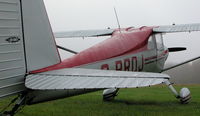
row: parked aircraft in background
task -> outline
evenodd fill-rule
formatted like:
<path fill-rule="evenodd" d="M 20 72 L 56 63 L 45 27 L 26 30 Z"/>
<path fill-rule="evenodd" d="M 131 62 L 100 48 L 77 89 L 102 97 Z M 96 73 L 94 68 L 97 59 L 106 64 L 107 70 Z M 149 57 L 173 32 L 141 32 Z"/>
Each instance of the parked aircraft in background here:
<path fill-rule="evenodd" d="M 46 101 L 78 95 L 99 90 L 103 90 L 103 100 L 110 100 L 114 98 L 120 88 L 133 88 L 150 86 L 164 83 L 168 86 L 175 96 L 176 98 L 180 99 L 181 103 L 188 103 L 189 99 L 191 98 L 189 89 L 185 88 L 182 88 L 179 93 L 175 90 L 169 80 L 169 76 L 165 74 L 161 74 L 161 72 L 193 60 L 198 59 L 196 58 L 192 59 L 167 69 L 163 68 L 169 52 L 174 52 L 187 49 L 182 47 L 171 48 L 167 48 L 163 45 L 162 34 L 164 33 L 183 32 L 200 31 L 200 24 L 192 24 L 165 26 L 158 26 L 134 28 L 132 27 L 115 29 L 91 30 L 67 32 L 58 32 L 53 35 L 49 22 L 44 5 L 43 0 L 0 0 L 0 4 L 2 7 L 0 10 L 0 88 L 0 96 L 1 98 L 13 95 L 20 95 L 12 101 L 12 103 L 17 102 L 11 111 L 2 112 L 2 114 L 10 115 L 14 115 L 19 108 L 24 105 L 29 105 Z M 80 37 L 86 37 L 107 36 L 109 35 L 112 37 L 94 46 L 79 53 L 77 53 L 61 46 L 57 46 L 55 42 L 54 36 L 57 38 Z M 58 51 L 58 48 L 66 50 L 75 54 L 75 55 L 63 61 L 61 61 Z"/>

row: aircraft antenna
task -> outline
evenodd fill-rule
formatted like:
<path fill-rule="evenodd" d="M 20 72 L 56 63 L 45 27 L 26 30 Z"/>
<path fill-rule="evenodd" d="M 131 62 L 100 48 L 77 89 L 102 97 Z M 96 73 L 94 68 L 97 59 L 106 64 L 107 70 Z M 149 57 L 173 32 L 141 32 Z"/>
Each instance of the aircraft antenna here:
<path fill-rule="evenodd" d="M 116 8 L 114 6 L 114 10 L 116 18 L 118 25 L 119 30 L 121 34 L 121 29 L 118 16 L 117 13 Z"/>

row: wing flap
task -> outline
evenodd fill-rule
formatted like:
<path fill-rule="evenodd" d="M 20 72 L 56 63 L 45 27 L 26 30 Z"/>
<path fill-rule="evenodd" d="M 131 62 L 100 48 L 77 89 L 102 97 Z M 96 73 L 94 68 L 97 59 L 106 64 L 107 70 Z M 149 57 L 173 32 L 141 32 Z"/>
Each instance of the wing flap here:
<path fill-rule="evenodd" d="M 175 25 L 161 26 L 153 28 L 153 32 L 160 33 L 166 33 L 181 32 L 187 32 L 196 31 L 200 31 L 200 23 L 195 23 L 197 24 L 185 24 Z"/>
<path fill-rule="evenodd" d="M 86 30 L 72 31 L 59 32 L 55 32 L 54 35 L 56 38 L 66 38 L 81 37 L 92 37 L 101 36 L 105 36 L 112 35 L 112 34 L 114 31 L 114 29 L 103 29 L 99 30 Z"/>
<path fill-rule="evenodd" d="M 97 89 L 116 88 L 129 88 L 142 87 L 154 85 L 159 84 L 169 79 L 170 78 L 169 76 L 165 74 L 155 73 L 135 72 L 112 71 L 86 69 L 73 68 L 71 69 L 65 69 L 42 73 L 36 74 L 31 74 L 26 77 L 25 86 L 30 89 L 37 90 L 54 90 L 75 89 Z"/>

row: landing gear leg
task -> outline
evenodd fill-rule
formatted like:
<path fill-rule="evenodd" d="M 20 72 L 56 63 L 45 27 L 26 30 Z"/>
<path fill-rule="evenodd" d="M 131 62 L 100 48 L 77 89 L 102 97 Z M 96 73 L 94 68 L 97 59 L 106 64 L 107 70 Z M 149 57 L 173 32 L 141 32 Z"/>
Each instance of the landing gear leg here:
<path fill-rule="evenodd" d="M 181 100 L 179 101 L 183 104 L 185 104 L 189 103 L 189 101 L 191 98 L 190 92 L 188 88 L 183 88 L 181 89 L 179 95 L 178 93 L 172 85 L 173 84 L 169 82 L 169 80 L 168 80 L 166 81 L 165 82 L 165 83 L 169 88 L 178 100 L 179 99 Z"/>
<path fill-rule="evenodd" d="M 4 111 L 2 115 L 1 113 L 0 116 L 14 116 L 14 114 L 15 114 L 19 111 L 19 107 L 20 109 L 24 104 L 25 106 L 25 100 L 26 96 L 25 95 L 21 95 L 14 106 L 11 111 Z"/>

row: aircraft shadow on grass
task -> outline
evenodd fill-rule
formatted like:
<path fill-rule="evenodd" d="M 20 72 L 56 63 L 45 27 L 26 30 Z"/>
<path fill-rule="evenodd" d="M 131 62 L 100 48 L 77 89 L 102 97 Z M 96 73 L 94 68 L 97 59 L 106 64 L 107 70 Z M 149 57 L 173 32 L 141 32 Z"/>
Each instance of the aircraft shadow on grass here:
<path fill-rule="evenodd" d="M 169 106 L 173 105 L 175 106 L 179 105 L 181 106 L 183 105 L 179 102 L 174 101 L 176 100 L 170 101 L 159 101 L 147 100 L 149 101 L 145 100 L 147 101 L 143 100 L 145 101 L 137 100 L 139 101 L 135 100 L 127 100 L 118 99 L 111 101 L 107 101 L 107 103 L 121 104 L 130 105 L 146 105 L 146 106 L 150 105 L 161 106 L 166 106 L 164 107 L 171 105 Z M 191 101 L 189 105 L 188 103 L 187 105 L 194 106 L 199 106 L 200 109 L 200 104 L 199 102 L 195 102 Z"/>

